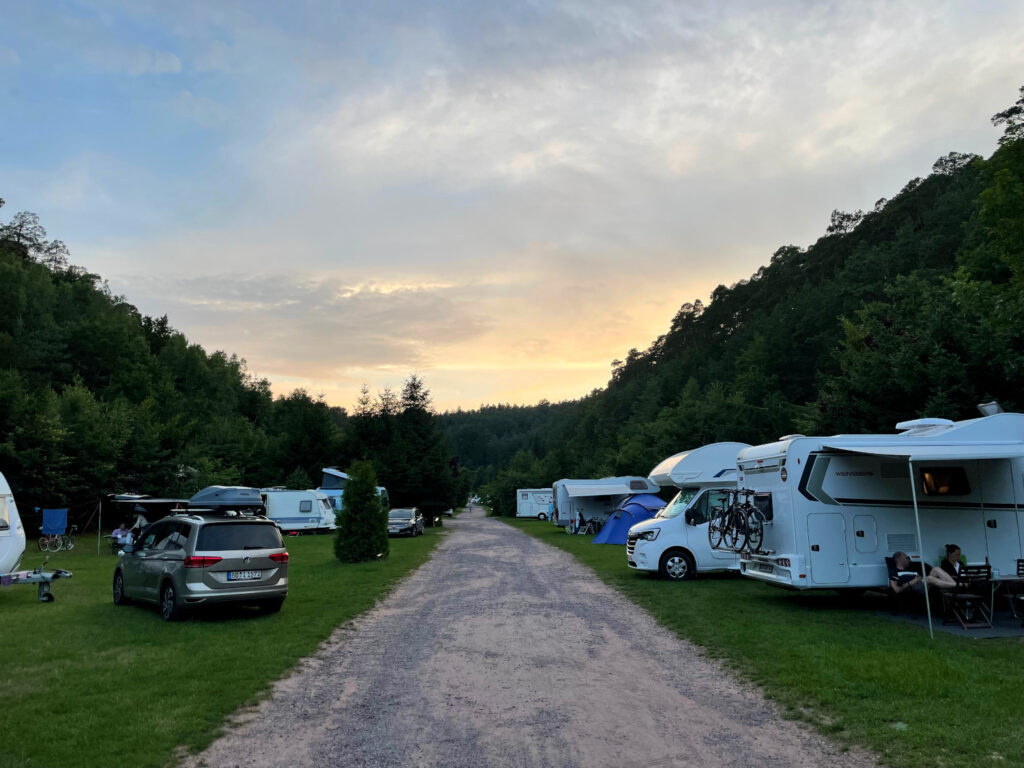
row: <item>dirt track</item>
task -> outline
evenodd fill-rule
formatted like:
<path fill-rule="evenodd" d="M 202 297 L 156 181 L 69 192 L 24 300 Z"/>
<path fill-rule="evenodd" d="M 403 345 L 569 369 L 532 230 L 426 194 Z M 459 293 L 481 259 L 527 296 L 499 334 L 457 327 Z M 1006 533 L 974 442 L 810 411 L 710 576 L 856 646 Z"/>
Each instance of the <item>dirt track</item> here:
<path fill-rule="evenodd" d="M 448 523 L 450 532 L 432 558 L 371 613 L 336 631 L 320 652 L 275 686 L 273 697 L 252 711 L 240 713 L 227 734 L 186 765 L 271 767 L 380 766 L 602 766 L 660 768 L 683 766 L 868 766 L 874 762 L 864 755 L 842 754 L 803 727 L 786 720 L 754 690 L 731 681 L 717 665 L 701 658 L 694 648 L 654 624 L 652 618 L 600 583 L 571 557 L 474 510 Z"/>

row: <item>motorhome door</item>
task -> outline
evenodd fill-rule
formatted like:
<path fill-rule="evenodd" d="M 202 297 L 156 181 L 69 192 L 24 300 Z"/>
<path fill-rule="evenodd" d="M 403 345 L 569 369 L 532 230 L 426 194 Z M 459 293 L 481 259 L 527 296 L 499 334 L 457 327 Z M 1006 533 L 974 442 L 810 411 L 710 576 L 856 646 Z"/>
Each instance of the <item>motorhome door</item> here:
<path fill-rule="evenodd" d="M 846 547 L 846 527 L 843 515 L 836 513 L 812 513 L 807 516 L 807 521 L 811 575 L 816 585 L 831 584 L 842 584 L 849 581 L 849 568 Z"/>
<path fill-rule="evenodd" d="M 1011 464 L 1007 459 L 979 463 L 982 482 L 982 500 L 987 552 L 990 564 L 1002 574 L 1014 574 L 1016 570 L 1016 563 L 1022 552 Z M 967 551 L 968 558 L 973 557 Z"/>

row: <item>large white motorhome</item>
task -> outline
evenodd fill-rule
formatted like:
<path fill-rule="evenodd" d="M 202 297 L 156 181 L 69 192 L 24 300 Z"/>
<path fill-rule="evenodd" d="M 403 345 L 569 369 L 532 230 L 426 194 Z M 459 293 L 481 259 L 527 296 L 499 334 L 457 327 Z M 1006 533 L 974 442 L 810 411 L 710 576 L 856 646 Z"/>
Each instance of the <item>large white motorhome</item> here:
<path fill-rule="evenodd" d="M 517 506 L 516 517 L 527 518 L 535 518 L 539 520 L 547 520 L 549 516 L 549 509 L 553 502 L 553 490 L 549 488 L 541 488 L 537 489 L 517 489 Z"/>
<path fill-rule="evenodd" d="M 698 572 L 739 569 L 740 558 L 737 553 L 710 547 L 707 525 L 714 510 L 727 502 L 730 490 L 735 489 L 737 484 L 736 459 L 741 450 L 749 448 L 749 444 L 734 442 L 721 442 L 682 452 L 669 457 L 653 468 L 648 479 L 662 487 L 677 487 L 679 491 L 669 504 L 654 517 L 631 527 L 627 537 L 626 552 L 627 564 L 634 569 L 660 573 L 662 577 L 672 580 L 692 579 Z"/>
<path fill-rule="evenodd" d="M 603 524 L 624 497 L 638 493 L 657 493 L 659 487 L 645 477 L 628 476 L 596 479 L 563 479 L 555 482 L 552 489 L 554 497 L 554 513 L 553 522 L 560 527 L 568 527 L 572 533 L 580 523 L 581 516 L 584 521 L 594 520 Z"/>
<path fill-rule="evenodd" d="M 282 531 L 303 531 L 332 530 L 336 528 L 335 513 L 326 495 L 322 492 L 309 490 L 289 490 L 274 488 L 263 488 L 260 492 L 266 511 L 266 516 L 278 524 Z"/>
<path fill-rule="evenodd" d="M 26 536 L 11 489 L 2 473 L 0 473 L 0 574 L 6 574 L 17 570 L 24 554 L 26 543 Z"/>
<path fill-rule="evenodd" d="M 738 486 L 754 493 L 753 503 L 766 517 L 761 551 L 741 555 L 742 574 L 773 584 L 799 589 L 884 587 L 889 582 L 885 558 L 900 550 L 909 554 L 914 562 L 938 565 L 947 543 L 958 544 L 970 563 L 990 563 L 994 579 L 1016 576 L 1018 559 L 1023 558 L 1021 503 L 1024 498 L 1024 414 L 1001 413 L 958 422 L 941 419 L 920 419 L 897 424 L 899 434 L 841 435 L 830 437 L 787 436 L 776 442 L 744 449 L 738 457 Z"/>

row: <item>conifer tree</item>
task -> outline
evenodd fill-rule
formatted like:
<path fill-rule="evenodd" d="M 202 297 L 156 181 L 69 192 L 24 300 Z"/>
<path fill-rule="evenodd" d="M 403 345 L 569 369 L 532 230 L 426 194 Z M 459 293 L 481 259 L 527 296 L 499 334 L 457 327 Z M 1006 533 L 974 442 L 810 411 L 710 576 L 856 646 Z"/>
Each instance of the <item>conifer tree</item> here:
<path fill-rule="evenodd" d="M 389 542 L 387 536 L 387 510 L 383 508 L 376 490 L 378 483 L 376 473 L 370 461 L 358 461 L 353 463 L 347 471 L 349 479 L 344 492 L 341 511 L 337 515 L 337 527 L 335 543 L 335 555 L 343 562 L 361 562 L 386 557 L 389 551 Z"/>

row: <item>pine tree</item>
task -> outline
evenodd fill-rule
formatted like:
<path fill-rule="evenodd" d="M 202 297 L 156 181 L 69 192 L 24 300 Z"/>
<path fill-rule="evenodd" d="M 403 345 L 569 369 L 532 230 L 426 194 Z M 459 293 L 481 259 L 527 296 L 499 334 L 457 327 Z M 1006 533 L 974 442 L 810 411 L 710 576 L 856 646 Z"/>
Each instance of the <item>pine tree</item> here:
<path fill-rule="evenodd" d="M 376 490 L 378 483 L 376 473 L 370 461 L 358 461 L 353 463 L 347 471 L 349 478 L 343 497 L 342 509 L 337 515 L 337 527 L 335 543 L 335 555 L 343 562 L 361 562 L 387 557 L 389 550 L 389 541 L 387 537 L 387 511 L 383 508 Z"/>

